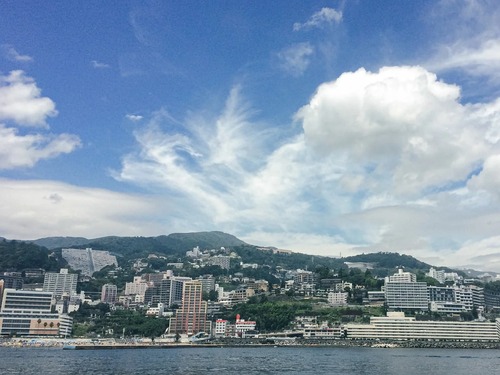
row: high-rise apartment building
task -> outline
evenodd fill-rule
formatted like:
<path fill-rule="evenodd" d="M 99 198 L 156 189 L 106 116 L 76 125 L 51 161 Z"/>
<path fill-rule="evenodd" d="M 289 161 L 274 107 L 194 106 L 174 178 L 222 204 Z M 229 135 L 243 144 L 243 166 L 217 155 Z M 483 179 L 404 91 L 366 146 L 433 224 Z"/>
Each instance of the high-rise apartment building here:
<path fill-rule="evenodd" d="M 117 298 L 117 286 L 113 284 L 105 284 L 102 286 L 101 293 L 101 302 L 110 304 L 114 304 L 116 302 Z"/>
<path fill-rule="evenodd" d="M 215 290 L 215 279 L 213 275 L 202 275 L 204 276 L 199 276 L 198 279 L 199 280 L 202 282 L 203 290 L 204 293 L 208 293 Z"/>
<path fill-rule="evenodd" d="M 423 310 L 428 310 L 429 306 L 427 284 L 424 282 L 416 282 L 416 275 L 408 272 L 404 272 L 400 269 L 397 274 L 386 278 L 384 287 L 386 302 L 389 309 L 400 309 Z"/>
<path fill-rule="evenodd" d="M 198 280 L 191 280 L 183 283 L 183 292 L 181 308 L 176 311 L 176 315 L 170 321 L 170 332 L 173 333 L 186 333 L 184 334 L 192 335 L 201 331 L 207 331 L 207 306 L 206 302 L 202 300 L 202 283 Z"/>
<path fill-rule="evenodd" d="M 68 273 L 68 269 L 61 269 L 59 273 L 55 273 L 47 272 L 44 278 L 43 291 L 53 293 L 54 297 L 57 299 L 61 298 L 63 294 L 70 295 L 76 294 L 77 283 L 78 279 L 78 275 Z"/>
<path fill-rule="evenodd" d="M 182 303 L 183 295 L 183 291 L 184 283 L 193 279 L 186 277 L 172 276 L 168 276 L 163 279 L 158 283 L 159 303 L 163 303 L 166 307 L 170 307 L 174 304 L 180 305 Z"/>

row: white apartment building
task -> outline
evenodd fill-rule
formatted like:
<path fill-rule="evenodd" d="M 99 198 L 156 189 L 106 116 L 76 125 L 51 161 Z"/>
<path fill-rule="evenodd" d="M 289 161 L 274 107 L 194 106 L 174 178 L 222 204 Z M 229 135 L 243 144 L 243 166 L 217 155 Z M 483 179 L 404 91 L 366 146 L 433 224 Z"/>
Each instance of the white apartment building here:
<path fill-rule="evenodd" d="M 124 295 L 139 295 L 144 296 L 145 292 L 149 285 L 149 283 L 144 280 L 143 280 L 141 276 L 135 276 L 133 280 L 133 282 L 128 282 L 125 284 L 125 288 Z"/>
<path fill-rule="evenodd" d="M 254 331 L 256 328 L 256 322 L 254 321 L 247 321 L 243 319 L 241 319 L 239 314 L 236 315 L 235 328 L 235 332 L 237 336 L 245 337 L 245 334 L 249 331 Z"/>
<path fill-rule="evenodd" d="M 65 295 L 70 296 L 76 294 L 77 283 L 78 279 L 78 274 L 70 274 L 67 269 L 61 269 L 59 273 L 47 272 L 44 277 L 43 291 L 53 293 L 54 298 L 58 299 Z"/>
<path fill-rule="evenodd" d="M 379 339 L 402 340 L 444 340 L 457 341 L 461 340 L 472 341 L 500 341 L 500 318 L 493 322 L 474 322 L 452 321 L 417 321 L 412 317 L 405 317 L 403 312 L 393 312 L 384 317 L 370 317 L 370 324 L 347 324 L 343 327 L 347 332 L 347 337 L 353 339 Z"/>
<path fill-rule="evenodd" d="M 228 320 L 218 319 L 215 321 L 214 330 L 213 332 L 215 337 L 225 337 L 227 332 Z"/>
<path fill-rule="evenodd" d="M 398 273 L 386 278 L 384 287 L 386 303 L 389 309 L 400 309 L 423 310 L 428 310 L 428 295 L 427 284 L 424 282 L 417 282 L 415 273 L 403 272 L 403 270 L 399 269 Z"/>
<path fill-rule="evenodd" d="M 439 283 L 444 284 L 444 283 L 446 280 L 445 271 L 443 270 L 436 270 L 435 268 L 431 267 L 428 273 L 426 273 L 426 276 L 430 277 L 438 281 Z"/>
<path fill-rule="evenodd" d="M 323 325 L 318 325 L 304 328 L 303 333 L 303 338 L 316 339 L 335 339 L 340 338 L 341 329 L 340 326 L 330 327 L 326 324 L 321 324 Z"/>
<path fill-rule="evenodd" d="M 328 303 L 333 306 L 343 306 L 347 305 L 348 292 L 331 292 L 329 293 L 328 294 Z"/>
<path fill-rule="evenodd" d="M 396 273 L 391 276 L 386 277 L 385 282 L 399 282 L 410 283 L 417 282 L 415 274 L 408 272 L 404 272 L 404 270 L 402 269 L 398 269 L 398 273 Z"/>
<path fill-rule="evenodd" d="M 208 263 L 212 265 L 218 266 L 223 269 L 229 269 L 230 267 L 230 257 L 228 256 L 216 255 L 218 256 L 211 257 L 209 258 Z"/>

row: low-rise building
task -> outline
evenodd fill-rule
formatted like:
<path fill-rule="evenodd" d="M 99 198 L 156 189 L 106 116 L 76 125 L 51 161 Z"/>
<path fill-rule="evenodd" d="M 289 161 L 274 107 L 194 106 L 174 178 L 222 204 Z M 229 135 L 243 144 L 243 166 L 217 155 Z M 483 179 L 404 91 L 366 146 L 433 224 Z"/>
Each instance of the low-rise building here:
<path fill-rule="evenodd" d="M 343 306 L 347 305 L 348 292 L 331 292 L 329 293 L 328 294 L 328 303 L 333 306 Z"/>
<path fill-rule="evenodd" d="M 245 337 L 245 334 L 250 331 L 255 331 L 256 327 L 256 321 L 247 321 L 243 319 L 241 319 L 239 314 L 236 315 L 235 328 L 235 332 L 237 336 L 241 337 Z"/>
<path fill-rule="evenodd" d="M 370 317 L 370 324 L 359 324 L 349 323 L 344 326 L 348 338 L 353 339 L 379 339 L 402 340 L 433 340 L 456 341 L 464 340 L 467 341 L 500 341 L 500 318 L 493 322 L 483 322 L 443 321 L 418 321 L 413 317 L 405 317 L 404 313 L 400 312 L 389 312 L 386 317 Z"/>

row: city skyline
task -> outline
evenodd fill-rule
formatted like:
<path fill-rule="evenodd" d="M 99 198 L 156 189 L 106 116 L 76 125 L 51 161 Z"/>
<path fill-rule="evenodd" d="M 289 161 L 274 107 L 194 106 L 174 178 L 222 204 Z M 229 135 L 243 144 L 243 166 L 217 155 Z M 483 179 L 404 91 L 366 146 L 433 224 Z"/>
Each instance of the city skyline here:
<path fill-rule="evenodd" d="M 221 230 L 252 244 L 327 256 L 352 255 L 364 252 L 396 251 L 436 265 L 469 266 L 486 271 L 500 271 L 499 199 L 500 139 L 500 9 L 495 1 L 420 1 L 409 2 L 329 1 L 254 3 L 250 1 L 181 2 L 65 3 L 10 2 L 3 5 L 0 20 L 0 237 L 24 240 L 55 236 L 153 236 L 170 233 Z"/>

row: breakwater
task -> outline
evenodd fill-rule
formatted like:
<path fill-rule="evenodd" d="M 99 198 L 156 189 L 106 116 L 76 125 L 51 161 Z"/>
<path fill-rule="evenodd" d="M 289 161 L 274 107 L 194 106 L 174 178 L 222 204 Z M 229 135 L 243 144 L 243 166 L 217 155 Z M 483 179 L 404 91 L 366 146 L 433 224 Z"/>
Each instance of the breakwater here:
<path fill-rule="evenodd" d="M 339 348 L 358 347 L 389 348 L 464 349 L 500 349 L 500 342 L 474 341 L 449 341 L 427 340 L 373 340 L 327 339 L 304 339 L 286 340 L 267 338 L 269 339 L 259 339 L 223 338 L 200 343 L 184 343 L 143 341 L 135 342 L 124 340 L 107 340 L 103 341 L 52 339 L 37 338 L 39 339 L 6 339 L 0 340 L 0 347 L 49 348 L 58 348 L 78 350 L 123 349 L 165 349 L 214 348 L 263 347 L 326 347 Z"/>

